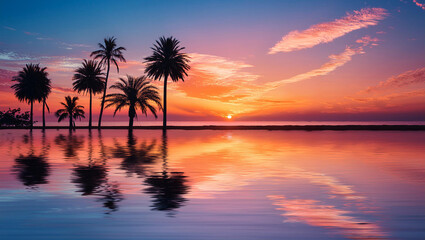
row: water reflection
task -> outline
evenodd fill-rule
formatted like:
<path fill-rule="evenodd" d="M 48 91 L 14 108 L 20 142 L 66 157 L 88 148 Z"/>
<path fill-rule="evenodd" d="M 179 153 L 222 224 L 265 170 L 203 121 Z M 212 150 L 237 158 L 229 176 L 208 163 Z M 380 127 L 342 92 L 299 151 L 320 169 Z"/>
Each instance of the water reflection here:
<path fill-rule="evenodd" d="M 74 135 L 71 130 L 67 136 L 66 137 L 64 134 L 60 134 L 55 138 L 55 142 L 63 151 L 66 159 L 67 157 L 68 159 L 77 157 L 77 151 L 82 149 L 84 145 L 84 137 L 80 135 Z"/>
<path fill-rule="evenodd" d="M 97 197 L 97 201 L 102 202 L 104 207 L 107 209 L 106 213 L 108 214 L 118 210 L 118 202 L 122 201 L 123 199 L 118 183 L 110 183 L 108 180 L 108 171 L 106 165 L 106 159 L 101 157 L 97 158 L 93 158 L 93 138 L 91 130 L 88 135 L 87 158 L 86 164 L 75 164 L 73 170 L 73 175 L 72 182 L 75 183 L 82 195 L 83 196 L 93 195 Z M 79 147 L 81 142 L 77 141 L 72 141 L 70 145 L 75 144 Z M 64 152 L 68 153 L 70 152 L 66 151 Z M 70 155 L 66 156 L 70 158 Z"/>
<path fill-rule="evenodd" d="M 168 145 L 167 133 L 168 132 L 164 131 L 162 137 L 161 155 L 163 163 L 162 166 L 162 172 L 150 175 L 146 178 L 145 183 L 148 186 L 145 190 L 145 192 L 152 195 L 152 203 L 153 201 L 152 209 L 160 211 L 168 211 L 171 217 L 174 213 L 173 211 L 183 206 L 183 203 L 187 201 L 184 197 L 184 194 L 187 194 L 189 190 L 187 183 L 186 177 L 183 172 L 169 172 L 167 164 L 168 158 Z"/>
<path fill-rule="evenodd" d="M 118 130 L 90 132 L 81 130 L 74 132 L 48 130 L 44 132 L 0 132 L 0 150 L 3 154 L 0 165 L 0 224 L 10 222 L 17 223 L 19 219 L 27 218 L 33 222 L 35 227 L 26 226 L 25 230 L 32 231 L 44 229 L 40 224 L 48 224 L 45 219 L 59 219 L 75 230 L 80 222 L 98 234 L 105 225 L 111 232 L 155 236 L 164 233 L 164 239 L 174 239 L 175 228 L 182 229 L 182 239 L 203 239 L 206 233 L 213 239 L 307 239 L 405 239 L 412 235 L 420 239 L 425 235 L 424 220 L 425 183 L 423 176 L 424 171 L 425 136 L 415 132 L 295 132 L 237 131 L 170 131 L 162 136 L 160 131 L 141 130 L 128 133 Z M 140 225 L 146 223 L 161 227 L 151 227 L 141 230 Z M 11 234 L 4 239 L 15 239 Z M 245 230 L 250 228 L 248 238 Z M 121 239 L 129 239 L 123 234 Z M 94 239 L 89 236 L 83 239 Z"/>
<path fill-rule="evenodd" d="M 304 199 L 288 199 L 281 195 L 275 196 L 267 196 L 272 200 L 274 205 L 278 206 L 277 210 L 283 211 L 282 216 L 286 217 L 285 223 L 290 223 L 303 222 L 312 226 L 322 227 L 334 230 L 351 239 L 383 239 L 386 235 L 377 224 L 360 219 L 351 215 L 359 215 L 354 212 L 346 210 L 342 210 L 332 205 L 326 205 L 320 204 L 320 202 L 316 200 Z"/>
<path fill-rule="evenodd" d="M 43 133 L 42 140 L 42 146 L 40 154 L 35 152 L 34 143 L 34 139 L 31 131 L 28 135 L 24 135 L 23 139 L 23 143 L 29 144 L 29 153 L 19 155 L 19 157 L 15 158 L 15 164 L 11 170 L 17 175 L 17 177 L 22 183 L 24 185 L 31 188 L 36 188 L 36 185 L 48 183 L 47 178 L 50 173 L 50 165 L 47 161 L 46 157 L 49 147 L 46 143 L 46 138 L 45 133 Z"/>
<path fill-rule="evenodd" d="M 121 144 L 114 140 L 114 146 L 112 149 L 113 156 L 117 158 L 122 158 L 122 161 L 120 165 L 121 169 L 125 170 L 129 178 L 134 174 L 140 177 L 146 177 L 146 165 L 150 165 L 154 163 L 159 157 L 159 155 L 156 151 L 157 145 L 155 139 L 154 139 L 148 144 L 146 140 L 139 144 L 137 142 L 136 138 L 131 131 L 129 131 L 127 141 L 127 145 L 125 146 Z"/>

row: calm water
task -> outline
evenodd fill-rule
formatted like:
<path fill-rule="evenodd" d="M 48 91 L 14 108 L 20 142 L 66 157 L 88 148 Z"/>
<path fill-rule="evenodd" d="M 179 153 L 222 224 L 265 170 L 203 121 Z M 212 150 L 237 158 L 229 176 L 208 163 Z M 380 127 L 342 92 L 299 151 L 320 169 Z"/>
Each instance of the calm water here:
<path fill-rule="evenodd" d="M 271 125 L 425 125 L 425 121 L 241 121 L 228 120 L 224 121 L 169 121 L 168 124 L 170 126 L 201 126 L 216 125 L 221 126 L 225 125 L 230 126 L 236 126 L 240 125 L 243 126 L 258 125 L 262 126 Z M 141 121 L 135 120 L 134 125 L 137 126 L 162 126 L 162 121 L 163 120 L 159 119 L 155 121 Z M 104 126 L 128 126 L 128 121 L 106 121 L 101 123 Z M 69 124 L 66 120 L 61 122 L 47 122 L 46 125 L 51 126 L 68 126 Z M 89 122 L 83 121 L 76 121 L 76 126 L 87 126 Z M 40 126 L 43 124 L 40 122 L 36 122 L 35 126 Z M 97 122 L 93 122 L 93 126 L 97 126 Z"/>
<path fill-rule="evenodd" d="M 161 131 L 137 130 L 130 137 L 125 130 L 86 131 L 81 129 L 71 134 L 66 130 L 47 130 L 44 135 L 39 129 L 30 134 L 27 130 L 0 130 L 0 239 L 215 239 L 406 239 L 425 239 L 425 136 L 424 132 L 313 131 L 195 131 L 171 130 L 163 137 Z"/>

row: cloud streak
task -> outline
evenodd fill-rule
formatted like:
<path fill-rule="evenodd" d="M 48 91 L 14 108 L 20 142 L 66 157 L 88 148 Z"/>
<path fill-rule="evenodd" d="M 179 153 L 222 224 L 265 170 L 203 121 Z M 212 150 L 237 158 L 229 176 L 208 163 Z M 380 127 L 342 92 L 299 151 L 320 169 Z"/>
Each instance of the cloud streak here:
<path fill-rule="evenodd" d="M 413 0 L 413 3 L 417 4 L 416 5 L 424 10 L 425 10 L 425 4 L 421 3 L 420 4 L 417 0 Z"/>
<path fill-rule="evenodd" d="M 393 76 L 388 79 L 384 81 L 381 81 L 378 85 L 370 87 L 365 90 L 367 92 L 371 92 L 383 89 L 392 88 L 397 88 L 419 83 L 425 83 L 425 67 L 414 70 L 407 71 L 403 73 L 396 76 Z"/>
<path fill-rule="evenodd" d="M 353 11 L 352 13 L 348 13 L 345 17 L 329 22 L 322 23 L 314 25 L 303 31 L 297 31 L 299 30 L 292 31 L 285 36 L 269 50 L 269 54 L 274 54 L 280 52 L 289 52 L 313 47 L 319 44 L 331 42 L 337 38 L 341 37 L 350 32 L 370 26 L 377 25 L 379 20 L 384 19 L 388 14 L 386 10 L 382 8 L 365 8 L 358 11 Z"/>
<path fill-rule="evenodd" d="M 334 54 L 329 56 L 330 61 L 327 62 L 318 68 L 305 73 L 299 74 L 293 77 L 279 81 L 268 83 L 268 85 L 276 87 L 286 83 L 293 83 L 298 82 L 309 79 L 314 77 L 326 75 L 349 62 L 352 58 L 355 55 L 363 53 L 363 48 L 359 47 L 357 48 L 347 47 L 342 53 L 338 54 Z"/>

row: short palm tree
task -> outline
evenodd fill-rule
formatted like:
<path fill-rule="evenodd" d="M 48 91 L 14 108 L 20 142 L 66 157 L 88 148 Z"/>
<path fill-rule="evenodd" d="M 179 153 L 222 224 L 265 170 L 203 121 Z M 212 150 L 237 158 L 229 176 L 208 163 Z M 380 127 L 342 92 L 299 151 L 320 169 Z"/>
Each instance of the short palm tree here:
<path fill-rule="evenodd" d="M 29 103 L 31 107 L 30 114 L 30 124 L 31 130 L 33 127 L 33 106 L 35 101 L 39 102 L 43 101 L 43 127 L 45 127 L 45 117 L 44 112 L 46 104 L 46 100 L 48 96 L 51 91 L 51 84 L 50 79 L 47 78 L 48 74 L 46 71 L 46 68 L 42 68 L 37 64 L 27 64 L 23 69 L 23 70 L 19 72 L 17 76 L 13 77 L 12 81 L 18 82 L 10 87 L 15 90 L 15 95 L 19 101 L 23 101 Z"/>
<path fill-rule="evenodd" d="M 153 86 L 148 79 L 144 76 L 138 77 L 134 77 L 127 75 L 127 79 L 120 78 L 119 81 L 110 87 L 112 89 L 116 89 L 121 91 L 121 93 L 108 94 L 106 101 L 107 103 L 106 108 L 108 107 L 115 106 L 114 117 L 118 110 L 119 111 L 124 107 L 128 106 L 129 108 L 128 117 L 129 115 L 129 129 L 131 130 L 133 127 L 134 116 L 135 118 L 137 116 L 136 111 L 138 109 L 147 116 L 149 110 L 157 119 L 156 109 L 154 106 L 155 103 L 161 111 L 162 110 L 161 101 L 158 91 L 157 87 Z"/>
<path fill-rule="evenodd" d="M 77 104 L 78 97 L 65 96 L 65 103 L 63 102 L 60 103 L 65 107 L 62 109 L 57 110 L 55 114 L 58 118 L 58 122 L 60 122 L 64 119 L 68 117 L 69 119 L 69 129 L 72 130 L 75 125 L 74 120 L 77 119 L 85 118 L 84 113 L 83 106 Z"/>
<path fill-rule="evenodd" d="M 161 37 L 156 43 L 152 49 L 154 53 L 150 56 L 144 58 L 147 65 L 145 71 L 148 77 L 153 77 L 155 81 L 164 78 L 163 106 L 163 129 L 166 130 L 167 114 L 167 80 L 169 76 L 173 82 L 177 82 L 179 79 L 183 81 L 185 76 L 187 76 L 187 72 L 190 68 L 189 63 L 189 58 L 186 54 L 181 52 L 185 48 L 179 46 L 180 42 L 176 39 L 172 37 L 164 38 L 166 37 Z"/>
<path fill-rule="evenodd" d="M 73 77 L 74 82 L 73 83 L 73 89 L 79 93 L 82 92 L 89 93 L 90 97 L 89 116 L 89 130 L 92 126 L 92 95 L 100 93 L 104 90 L 105 86 L 105 80 L 103 72 L 102 74 L 101 64 L 94 60 L 88 60 L 84 59 L 82 66 L 74 71 L 76 72 Z"/>
<path fill-rule="evenodd" d="M 100 112 L 99 116 L 98 127 L 100 130 L 101 126 L 101 122 L 104 108 L 106 93 L 107 85 L 109 74 L 110 67 L 111 61 L 116 67 L 119 73 L 118 61 L 126 62 L 122 52 L 127 49 L 123 47 L 117 47 L 116 41 L 116 37 L 104 38 L 104 44 L 98 43 L 100 49 L 92 52 L 90 56 L 94 56 L 94 59 L 101 59 L 100 63 L 105 66 L 105 64 L 107 68 L 104 91 L 102 99 Z"/>

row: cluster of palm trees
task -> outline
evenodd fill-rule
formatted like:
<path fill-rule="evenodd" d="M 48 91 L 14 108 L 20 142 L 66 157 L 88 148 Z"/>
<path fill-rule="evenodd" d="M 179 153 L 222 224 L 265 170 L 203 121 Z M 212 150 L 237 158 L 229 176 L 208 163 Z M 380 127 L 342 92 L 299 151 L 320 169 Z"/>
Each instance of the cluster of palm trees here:
<path fill-rule="evenodd" d="M 81 67 L 77 68 L 73 77 L 73 90 L 79 93 L 89 94 L 90 98 L 89 107 L 89 129 L 92 129 L 92 96 L 103 92 L 99 116 L 98 126 L 100 130 L 104 108 L 115 107 L 114 115 L 123 108 L 128 108 L 129 124 L 129 130 L 133 128 L 134 119 L 137 115 L 137 109 L 146 115 L 150 112 L 157 118 L 157 109 L 163 112 L 163 127 L 165 131 L 167 124 L 167 101 L 167 82 L 168 78 L 175 82 L 185 78 L 189 69 L 189 57 L 181 51 L 185 48 L 180 46 L 180 42 L 172 37 L 161 37 L 154 45 L 152 55 L 144 58 L 146 64 L 145 75 L 135 77 L 128 75 L 109 87 L 118 90 L 119 93 L 106 94 L 111 63 L 115 65 L 119 73 L 118 62 L 126 62 L 123 53 L 126 49 L 117 45 L 115 37 L 104 38 L 104 43 L 98 43 L 99 49 L 90 53 L 91 60 L 84 59 Z M 18 100 L 29 103 L 31 107 L 30 113 L 31 129 L 33 128 L 33 106 L 35 102 L 43 102 L 43 130 L 46 126 L 45 121 L 45 108 L 50 111 L 46 101 L 52 89 L 51 82 L 46 71 L 47 67 L 41 68 L 39 64 L 28 64 L 11 80 L 16 82 L 12 87 Z M 70 130 L 75 128 L 75 120 L 85 118 L 84 106 L 78 105 L 78 97 L 65 96 L 65 102 L 61 102 L 64 108 L 57 110 L 55 114 L 59 122 L 68 118 Z M 159 95 L 158 88 L 152 85 L 150 79 L 164 81 L 163 104 Z"/>

